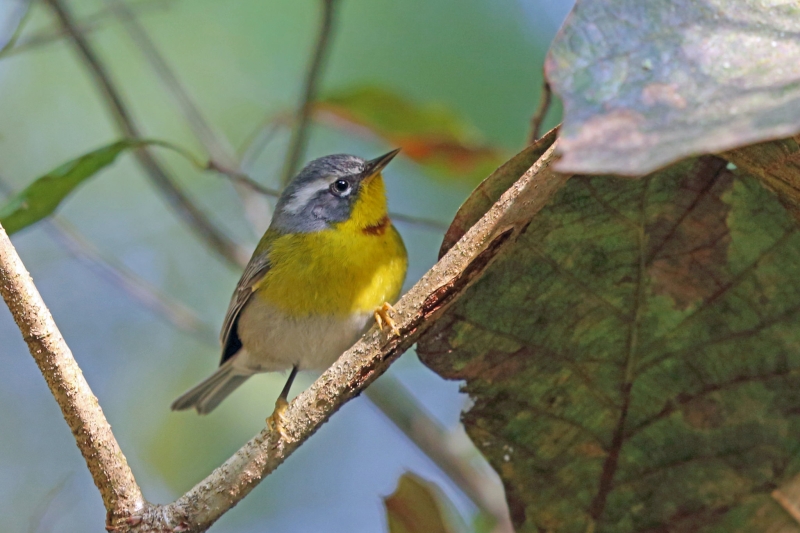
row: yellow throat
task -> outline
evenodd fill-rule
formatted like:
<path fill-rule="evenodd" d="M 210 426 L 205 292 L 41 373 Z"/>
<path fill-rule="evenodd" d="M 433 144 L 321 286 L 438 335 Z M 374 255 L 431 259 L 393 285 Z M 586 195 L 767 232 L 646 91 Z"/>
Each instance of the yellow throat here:
<path fill-rule="evenodd" d="M 274 235 L 269 248 L 270 269 L 258 286 L 255 294 L 293 317 L 323 315 L 343 318 L 355 314 L 369 314 L 385 302 L 393 302 L 401 290 L 407 267 L 407 254 L 402 240 L 388 218 L 385 188 L 382 175 L 379 173 L 364 180 L 349 219 L 325 230 L 316 232 Z"/>

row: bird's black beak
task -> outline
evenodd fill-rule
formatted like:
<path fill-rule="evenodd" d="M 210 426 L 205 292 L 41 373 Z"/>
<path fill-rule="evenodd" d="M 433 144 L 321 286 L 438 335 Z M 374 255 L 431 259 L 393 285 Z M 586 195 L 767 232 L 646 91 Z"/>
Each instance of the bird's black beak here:
<path fill-rule="evenodd" d="M 386 167 L 391 160 L 402 150 L 399 148 L 374 159 L 366 162 L 363 174 L 365 178 L 367 178 L 378 174 L 382 169 Z"/>

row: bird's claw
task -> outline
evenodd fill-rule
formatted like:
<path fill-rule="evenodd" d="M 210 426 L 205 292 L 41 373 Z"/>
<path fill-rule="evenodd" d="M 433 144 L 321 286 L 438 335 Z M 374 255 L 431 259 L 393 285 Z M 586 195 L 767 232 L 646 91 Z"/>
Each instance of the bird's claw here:
<path fill-rule="evenodd" d="M 275 408 L 271 416 L 267 418 L 266 423 L 270 431 L 277 431 L 283 440 L 288 440 L 288 434 L 286 433 L 284 425 L 286 420 L 286 413 L 289 404 L 285 398 L 278 398 L 275 405 Z"/>
<path fill-rule="evenodd" d="M 392 334 L 396 336 L 400 335 L 400 332 L 394 320 L 389 313 L 397 315 L 397 311 L 386 301 L 381 307 L 377 308 L 374 312 L 375 319 L 378 326 L 381 331 L 385 331 L 385 328 L 388 327 Z"/>

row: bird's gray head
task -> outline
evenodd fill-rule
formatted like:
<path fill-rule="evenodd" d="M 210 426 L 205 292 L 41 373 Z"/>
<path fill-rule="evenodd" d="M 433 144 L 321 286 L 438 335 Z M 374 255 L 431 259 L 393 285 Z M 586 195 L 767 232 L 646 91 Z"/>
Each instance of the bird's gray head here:
<path fill-rule="evenodd" d="M 337 223 L 348 220 L 361 191 L 362 182 L 379 173 L 400 150 L 395 150 L 375 159 L 368 161 L 353 155 L 341 154 L 330 155 L 313 160 L 287 185 L 280 198 L 276 207 L 271 226 L 281 232 L 294 233 L 306 233 L 324 230 Z"/>

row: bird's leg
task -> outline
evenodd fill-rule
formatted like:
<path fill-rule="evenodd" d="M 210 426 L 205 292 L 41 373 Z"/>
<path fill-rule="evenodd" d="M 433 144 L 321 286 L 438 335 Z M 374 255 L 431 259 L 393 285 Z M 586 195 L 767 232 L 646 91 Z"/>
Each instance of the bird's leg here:
<path fill-rule="evenodd" d="M 284 440 L 288 438 L 283 426 L 285 419 L 285 414 L 289 404 L 287 400 L 290 389 L 298 371 L 298 366 L 293 366 L 287 381 L 280 395 L 276 401 L 274 410 L 272 414 L 266 421 L 267 427 L 272 431 L 277 431 Z"/>
<path fill-rule="evenodd" d="M 395 309 L 386 301 L 385 303 L 374 311 L 374 316 L 377 324 L 380 330 L 384 331 L 385 327 L 389 328 L 392 334 L 399 336 L 400 332 L 389 312 L 396 315 L 397 313 Z"/>

